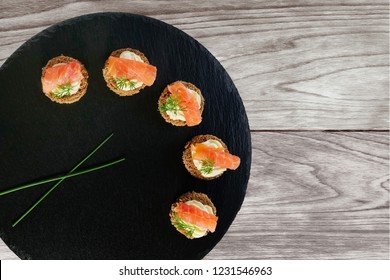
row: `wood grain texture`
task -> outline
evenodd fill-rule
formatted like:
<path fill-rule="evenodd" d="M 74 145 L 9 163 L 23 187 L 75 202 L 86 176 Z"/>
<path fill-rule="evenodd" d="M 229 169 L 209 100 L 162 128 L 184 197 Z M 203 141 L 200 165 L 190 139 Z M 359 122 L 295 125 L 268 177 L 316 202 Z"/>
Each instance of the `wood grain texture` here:
<path fill-rule="evenodd" d="M 242 208 L 230 229 L 223 239 L 206 258 L 211 259 L 250 259 L 254 258 L 263 259 L 389 259 L 389 142 L 388 133 L 324 133 L 320 132 L 282 133 L 267 132 L 253 134 L 253 164 L 246 198 Z"/>
<path fill-rule="evenodd" d="M 55 1 L 43 0 L 37 1 L 3 0 L 0 4 L 0 64 L 24 42 L 39 31 L 62 20 L 88 13 L 107 11 L 118 11 L 142 14 L 162 20 L 181 29 L 201 42 L 225 67 L 235 83 L 244 101 L 252 129 L 388 129 L 389 123 L 389 26 L 388 1 L 307 1 L 257 1 L 253 0 L 239 1 L 122 1 Z"/>
<path fill-rule="evenodd" d="M 217 246 L 207 255 L 205 259 L 389 259 L 389 132 L 378 133 L 358 132 L 340 133 L 306 132 L 266 132 L 253 134 L 253 159 L 251 175 L 245 201 L 240 211 L 228 232 Z M 0 259 L 18 259 L 2 242 L 0 248 Z"/>

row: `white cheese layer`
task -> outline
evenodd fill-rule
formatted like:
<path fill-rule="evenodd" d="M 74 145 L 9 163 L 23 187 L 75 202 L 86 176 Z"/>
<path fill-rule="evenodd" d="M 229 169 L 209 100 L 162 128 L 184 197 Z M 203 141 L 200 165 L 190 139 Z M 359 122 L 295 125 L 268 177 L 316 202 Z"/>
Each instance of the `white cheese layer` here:
<path fill-rule="evenodd" d="M 177 120 L 186 121 L 183 111 L 180 110 L 179 106 L 175 106 L 175 111 L 166 111 L 167 115 L 173 120 Z M 201 97 L 196 91 L 187 88 L 190 92 L 190 93 L 194 95 L 198 104 L 200 110 L 201 106 Z"/>
<path fill-rule="evenodd" d="M 197 160 L 193 160 L 194 164 L 196 167 L 201 173 L 203 177 L 209 178 L 212 177 L 222 174 L 225 170 L 226 172 L 226 168 L 224 168 L 214 167 L 212 171 L 209 173 L 205 173 L 201 172 L 202 167 L 202 161 Z M 210 139 L 201 143 L 204 144 L 210 147 L 217 148 L 221 148 L 224 146 L 218 141 L 213 139 Z"/>
<path fill-rule="evenodd" d="M 120 55 L 119 57 L 122 58 L 130 60 L 141 61 L 139 62 L 144 62 L 140 56 L 132 52 L 128 51 L 123 51 Z M 135 79 L 133 79 L 129 81 L 135 84 L 133 85 L 135 86 L 126 85 L 122 87 L 118 87 L 122 90 L 126 91 L 133 90 L 142 86 L 143 84 L 143 83 Z"/>

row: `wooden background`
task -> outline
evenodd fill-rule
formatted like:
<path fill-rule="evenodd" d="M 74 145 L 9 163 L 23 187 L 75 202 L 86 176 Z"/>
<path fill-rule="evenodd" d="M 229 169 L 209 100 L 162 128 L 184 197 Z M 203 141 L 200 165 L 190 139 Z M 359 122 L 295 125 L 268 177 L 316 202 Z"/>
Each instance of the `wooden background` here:
<path fill-rule="evenodd" d="M 252 133 L 253 159 L 247 194 L 241 210 L 225 237 L 205 259 L 389 259 L 389 2 L 381 0 L 310 1 L 306 0 L 286 1 L 247 0 L 239 1 L 228 0 L 146 1 L 60 1 L 42 0 L 36 1 L 0 0 L 0 65 L 23 43 L 36 33 L 57 22 L 83 14 L 106 11 L 118 11 L 142 14 L 162 20 L 184 31 L 199 41 L 220 61 L 235 82 L 246 108 Z M 0 240 L 0 259 L 18 259 L 15 255 Z"/>

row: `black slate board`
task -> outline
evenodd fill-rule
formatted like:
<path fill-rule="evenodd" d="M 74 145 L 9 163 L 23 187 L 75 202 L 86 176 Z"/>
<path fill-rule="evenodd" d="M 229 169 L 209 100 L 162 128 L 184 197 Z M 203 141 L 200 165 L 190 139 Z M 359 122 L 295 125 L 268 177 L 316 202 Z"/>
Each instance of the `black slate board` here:
<path fill-rule="evenodd" d="M 199 259 L 204 257 L 225 234 L 240 208 L 244 198 L 250 171 L 251 153 L 250 133 L 244 106 L 232 81 L 218 61 L 198 42 L 183 32 L 163 22 L 143 16 L 123 13 L 97 13 L 74 18 L 52 26 L 30 39 L 11 56 L 0 69 L 0 191 L 25 183 L 67 172 L 113 131 L 114 135 L 81 169 L 126 156 L 126 161 L 110 168 L 66 180 L 39 205 L 31 214 L 13 229 L 11 224 L 54 184 L 48 184 L 0 197 L 0 237 L 21 259 Z M 133 97 L 119 97 L 106 87 L 101 70 L 108 55 L 114 50 L 129 47 L 141 50 L 158 69 L 156 83 Z M 231 152 L 241 158 L 241 166 L 235 171 L 228 171 L 220 178 L 208 182 L 193 178 L 185 169 L 181 157 L 185 143 L 197 134 L 213 134 L 224 140 Z M 90 76 L 88 91 L 79 102 L 69 105 L 53 103 L 41 92 L 41 69 L 49 59 L 61 54 L 77 58 L 86 66 Z M 192 190 L 205 193 L 211 198 L 217 208 L 219 220 L 216 232 L 200 239 L 189 240 L 177 232 L 170 223 L 168 214 L 172 203 L 182 194 Z M 200 88 L 206 100 L 202 123 L 195 127 L 175 127 L 165 122 L 157 110 L 157 100 L 164 87 L 175 80 L 189 81 Z"/>

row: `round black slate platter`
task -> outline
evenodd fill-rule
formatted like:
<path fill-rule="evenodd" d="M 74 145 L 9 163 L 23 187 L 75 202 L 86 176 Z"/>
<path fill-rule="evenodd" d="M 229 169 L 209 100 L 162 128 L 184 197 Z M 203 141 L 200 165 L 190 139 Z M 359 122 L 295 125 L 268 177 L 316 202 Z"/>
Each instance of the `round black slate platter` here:
<path fill-rule="evenodd" d="M 225 234 L 240 208 L 246 192 L 251 160 L 251 145 L 248 121 L 241 99 L 232 81 L 220 63 L 198 42 L 180 30 L 163 22 L 143 16 L 125 13 L 97 13 L 74 18 L 54 25 L 31 38 L 12 55 L 0 69 L 0 191 L 25 183 L 67 172 L 113 131 L 114 135 L 80 170 L 126 156 L 126 161 L 106 169 L 66 180 L 20 223 L 14 229 L 10 225 L 54 184 L 48 184 L 0 197 L 0 237 L 21 259 L 199 259 L 204 257 Z M 157 78 L 154 84 L 132 97 L 120 97 L 107 88 L 102 76 L 104 62 L 113 50 L 129 47 L 141 50 L 157 68 Z M 204 181 L 194 178 L 185 170 L 181 157 L 185 143 L 197 134 L 213 134 L 223 139 L 231 152 L 241 158 L 241 165 L 237 170 L 228 172 L 214 181 Z M 86 66 L 90 76 L 87 93 L 79 102 L 68 105 L 51 102 L 41 91 L 41 70 L 48 60 L 61 54 L 77 58 Z M 168 214 L 172 203 L 182 194 L 192 190 L 207 194 L 215 204 L 219 218 L 216 232 L 199 239 L 189 240 L 175 230 L 170 223 Z M 157 101 L 165 85 L 177 80 L 187 81 L 199 86 L 206 100 L 202 124 L 194 127 L 175 127 L 165 122 L 157 110 Z"/>

